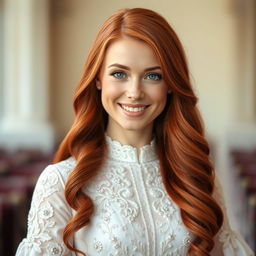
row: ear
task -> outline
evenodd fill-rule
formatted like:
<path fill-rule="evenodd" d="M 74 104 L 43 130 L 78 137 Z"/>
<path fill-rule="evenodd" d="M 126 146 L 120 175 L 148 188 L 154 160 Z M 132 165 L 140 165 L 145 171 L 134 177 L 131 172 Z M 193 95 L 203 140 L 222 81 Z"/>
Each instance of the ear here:
<path fill-rule="evenodd" d="M 96 86 L 98 90 L 101 90 L 101 83 L 99 79 L 97 77 L 96 80 Z"/>

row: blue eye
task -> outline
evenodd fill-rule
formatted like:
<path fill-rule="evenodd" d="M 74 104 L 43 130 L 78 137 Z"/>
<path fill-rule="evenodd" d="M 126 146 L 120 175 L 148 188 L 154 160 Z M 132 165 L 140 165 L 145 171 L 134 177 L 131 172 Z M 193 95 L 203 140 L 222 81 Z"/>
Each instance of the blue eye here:
<path fill-rule="evenodd" d="M 162 76 L 160 74 L 154 73 L 150 73 L 152 74 L 148 74 L 146 77 L 147 79 L 157 81 L 157 80 L 161 80 Z"/>
<path fill-rule="evenodd" d="M 125 73 L 120 71 L 116 71 L 118 72 L 113 72 L 111 75 L 118 79 L 121 79 L 125 77 Z"/>

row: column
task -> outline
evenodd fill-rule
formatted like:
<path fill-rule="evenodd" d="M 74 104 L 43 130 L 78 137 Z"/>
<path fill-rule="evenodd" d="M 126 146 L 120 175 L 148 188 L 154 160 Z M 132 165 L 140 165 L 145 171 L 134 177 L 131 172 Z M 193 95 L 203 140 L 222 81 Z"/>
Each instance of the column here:
<path fill-rule="evenodd" d="M 256 33 L 255 34 L 256 24 L 255 11 L 256 5 L 255 0 L 239 0 L 237 13 L 238 17 L 238 29 L 239 43 L 238 50 L 239 60 L 238 66 L 239 74 L 240 90 L 237 98 L 240 103 L 239 107 L 240 113 L 239 119 L 245 124 L 251 125 L 256 123 L 256 80 L 255 71 L 256 63 L 255 59 L 256 55 L 256 37 L 255 39 Z"/>
<path fill-rule="evenodd" d="M 45 151 L 51 150 L 54 143 L 54 137 L 53 128 L 49 121 L 49 48 L 49 2 L 46 0 L 41 1 L 35 0 L 4 0 L 4 26 L 3 30 L 4 38 L 3 43 L 4 50 L 3 95 L 0 96 L 2 103 L 2 117 L 0 120 L 0 145 L 12 149 L 19 147 L 40 148 Z"/>

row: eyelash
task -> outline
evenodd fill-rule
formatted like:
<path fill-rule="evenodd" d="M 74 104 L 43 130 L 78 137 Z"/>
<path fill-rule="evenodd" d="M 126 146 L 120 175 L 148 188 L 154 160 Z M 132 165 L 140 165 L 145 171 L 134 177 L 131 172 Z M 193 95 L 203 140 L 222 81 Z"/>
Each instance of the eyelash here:
<path fill-rule="evenodd" d="M 124 72 L 120 71 L 116 71 L 112 73 L 111 72 L 111 76 L 112 76 L 117 79 L 121 79 L 125 77 L 118 77 L 115 75 L 119 74 L 126 75 Z"/>
<path fill-rule="evenodd" d="M 162 79 L 162 75 L 157 73 L 150 73 L 149 75 L 148 73 L 146 77 L 153 76 L 157 77 L 157 79 L 151 79 L 149 80 L 158 81 Z"/>
<path fill-rule="evenodd" d="M 111 72 L 111 76 L 112 76 L 117 79 L 121 79 L 125 78 L 126 75 L 125 72 L 121 71 L 116 71 L 112 73 Z M 147 78 L 150 76 L 154 76 L 158 78 L 155 79 L 148 79 L 154 81 L 158 81 L 162 79 L 162 75 L 157 73 L 150 73 L 145 76 Z M 119 76 L 118 78 L 117 75 L 118 74 L 122 74 L 122 77 Z"/>

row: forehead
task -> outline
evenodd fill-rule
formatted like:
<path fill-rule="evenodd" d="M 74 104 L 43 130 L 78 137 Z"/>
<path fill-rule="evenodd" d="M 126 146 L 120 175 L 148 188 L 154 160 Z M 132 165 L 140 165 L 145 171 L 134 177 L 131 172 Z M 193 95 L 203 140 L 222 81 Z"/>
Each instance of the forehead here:
<path fill-rule="evenodd" d="M 152 66 L 159 65 L 158 59 L 153 50 L 149 45 L 142 41 L 129 37 L 123 37 L 119 39 L 112 42 L 109 46 L 106 52 L 103 65 L 107 66 L 112 64 L 117 63 L 130 67 L 139 68 L 143 68 Z"/>

